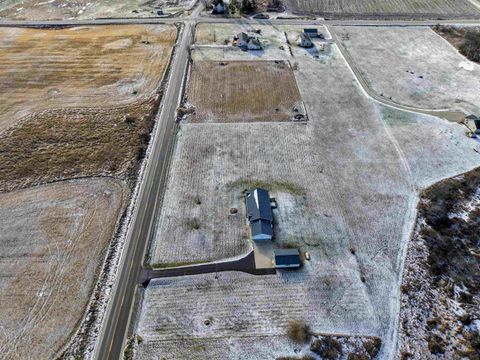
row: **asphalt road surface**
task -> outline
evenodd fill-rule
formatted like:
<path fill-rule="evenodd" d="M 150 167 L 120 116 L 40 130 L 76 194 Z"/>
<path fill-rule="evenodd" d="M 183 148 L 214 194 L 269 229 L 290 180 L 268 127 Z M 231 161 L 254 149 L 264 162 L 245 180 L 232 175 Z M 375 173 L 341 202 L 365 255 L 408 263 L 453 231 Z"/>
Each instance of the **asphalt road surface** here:
<path fill-rule="evenodd" d="M 159 115 L 156 133 L 153 137 L 152 152 L 148 160 L 143 180 L 140 187 L 135 212 L 130 230 L 127 236 L 127 241 L 119 267 L 117 277 L 107 309 L 95 356 L 99 359 L 120 359 L 123 355 L 123 351 L 130 319 L 132 308 L 140 279 L 141 269 L 148 240 L 152 234 L 152 228 L 159 206 L 167 174 L 168 165 L 176 130 L 176 110 L 180 100 L 183 81 L 189 58 L 189 47 L 193 38 L 193 29 L 192 22 L 186 21 L 182 31 L 180 40 L 175 52 L 167 88 Z"/>

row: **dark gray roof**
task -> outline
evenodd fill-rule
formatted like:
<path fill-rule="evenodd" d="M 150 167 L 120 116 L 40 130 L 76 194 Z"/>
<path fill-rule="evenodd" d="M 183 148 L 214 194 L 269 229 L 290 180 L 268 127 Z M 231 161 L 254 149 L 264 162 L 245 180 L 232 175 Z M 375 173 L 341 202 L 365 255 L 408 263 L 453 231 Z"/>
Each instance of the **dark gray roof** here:
<path fill-rule="evenodd" d="M 274 255 L 277 256 L 281 256 L 298 255 L 299 257 L 299 250 L 297 249 L 274 249 Z"/>
<path fill-rule="evenodd" d="M 247 42 L 248 42 L 249 38 L 248 34 L 244 32 L 240 32 L 237 36 L 239 40 L 243 40 Z"/>
<path fill-rule="evenodd" d="M 250 223 L 253 238 L 257 235 L 262 235 L 272 236 L 273 234 L 271 221 L 265 220 L 260 220 L 257 220 Z"/>
<path fill-rule="evenodd" d="M 301 33 L 300 36 L 301 40 L 302 40 L 306 41 L 311 42 L 311 39 L 309 35 L 304 33 Z"/>
<path fill-rule="evenodd" d="M 304 31 L 304 33 L 311 34 L 316 34 L 318 33 L 318 29 L 314 28 L 305 28 Z"/>
<path fill-rule="evenodd" d="M 469 120 L 473 120 L 480 119 L 479 117 L 473 114 L 466 116 L 465 120 L 466 119 Z"/>
<path fill-rule="evenodd" d="M 298 249 L 276 249 L 274 250 L 275 260 L 275 265 L 278 267 L 285 267 L 300 266 L 300 255 Z"/>
<path fill-rule="evenodd" d="M 258 188 L 247 191 L 246 198 L 247 216 L 250 222 L 251 223 L 259 219 L 266 220 L 270 222 L 273 220 L 269 194 L 267 190 L 259 188 Z"/>

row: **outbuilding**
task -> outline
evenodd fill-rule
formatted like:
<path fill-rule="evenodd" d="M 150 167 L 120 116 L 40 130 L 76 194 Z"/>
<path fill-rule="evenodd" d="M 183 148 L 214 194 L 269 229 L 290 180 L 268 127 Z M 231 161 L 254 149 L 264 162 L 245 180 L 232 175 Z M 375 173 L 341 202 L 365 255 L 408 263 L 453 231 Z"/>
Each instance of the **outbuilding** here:
<path fill-rule="evenodd" d="M 252 240 L 255 241 L 267 241 L 272 240 L 273 234 L 273 226 L 272 224 L 273 218 L 269 194 L 267 190 L 259 188 L 255 188 L 247 192 L 245 200 L 246 202 L 246 209 L 247 219 L 250 227 Z"/>
<path fill-rule="evenodd" d="M 300 254 L 298 249 L 274 249 L 275 268 L 297 268 L 301 266 Z"/>
<path fill-rule="evenodd" d="M 224 14 L 226 10 L 226 7 L 223 1 L 224 0 L 218 0 L 218 1 L 213 7 L 212 15 L 213 14 Z"/>
<path fill-rule="evenodd" d="M 303 31 L 303 33 L 307 35 L 311 38 L 320 38 L 320 39 L 324 38 L 323 34 L 322 34 L 318 32 L 318 29 L 314 28 L 305 28 Z"/>
<path fill-rule="evenodd" d="M 475 126 L 475 132 L 476 134 L 480 134 L 480 117 L 477 116 L 473 114 L 472 114 L 468 116 L 464 119 L 468 122 L 473 122 Z"/>

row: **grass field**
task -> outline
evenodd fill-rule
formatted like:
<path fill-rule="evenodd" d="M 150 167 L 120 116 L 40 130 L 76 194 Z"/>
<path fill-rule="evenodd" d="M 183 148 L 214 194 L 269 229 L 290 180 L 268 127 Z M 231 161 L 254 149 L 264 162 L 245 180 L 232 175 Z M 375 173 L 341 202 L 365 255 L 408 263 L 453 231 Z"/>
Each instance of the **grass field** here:
<path fill-rule="evenodd" d="M 376 93 L 399 103 L 426 109 L 451 109 L 464 111 L 468 114 L 480 112 L 480 65 L 470 61 L 461 55 L 446 41 L 428 27 L 411 28 L 391 27 L 332 27 L 339 36 L 358 67 L 372 88 Z M 344 39 L 348 33 L 348 40 Z"/>
<path fill-rule="evenodd" d="M 216 359 L 235 358 L 274 359 L 279 356 L 294 356 L 296 346 L 283 337 L 289 320 L 305 320 L 314 332 L 381 335 L 389 351 L 394 343 L 397 315 L 399 277 L 402 267 L 402 256 L 414 222 L 417 190 L 442 178 L 468 170 L 480 163 L 480 156 L 473 151 L 479 144 L 465 136 L 462 126 L 431 117 L 421 116 L 383 107 L 365 97 L 336 48 L 332 47 L 328 55 L 316 59 L 311 56 L 296 56 L 297 68 L 294 73 L 309 116 L 308 123 L 258 123 L 186 124 L 182 125 L 153 252 L 153 261 L 188 257 L 198 260 L 225 257 L 224 248 L 235 249 L 246 232 L 243 219 L 228 216 L 230 207 L 242 209 L 236 216 L 243 216 L 240 194 L 245 188 L 257 184 L 267 187 L 278 200 L 278 208 L 275 212 L 276 246 L 296 246 L 310 252 L 312 260 L 297 272 L 279 272 L 276 276 L 260 277 L 235 273 L 171 279 L 154 282 L 147 288 L 137 331 L 143 340 L 138 349 L 137 358 L 146 359 L 152 356 L 185 359 L 193 356 Z M 185 236 L 174 231 L 195 215 L 199 225 Z M 244 347 L 254 337 L 257 345 Z M 205 318 L 211 320 L 207 327 L 204 322 Z"/>
<path fill-rule="evenodd" d="M 110 175 L 133 181 L 136 169 L 147 143 L 160 96 L 157 92 L 171 53 L 176 31 L 175 26 L 133 26 L 119 27 L 108 26 L 92 28 L 85 27 L 56 30 L 0 29 L 4 36 L 0 41 L 3 47 L 0 57 L 0 99 L 2 103 L 0 114 L 0 192 L 54 180 L 83 176 Z"/>
<path fill-rule="evenodd" d="M 165 13 L 185 10 L 193 6 L 193 0 L 153 0 L 149 1 L 141 0 L 77 0 L 73 1 L 65 0 L 49 0 L 45 1 L 31 0 L 5 0 L 0 3 L 0 18 L 14 19 L 19 20 L 41 20 L 74 19 L 84 19 L 107 18 L 148 17 L 157 16 L 157 9 L 162 9 Z"/>
<path fill-rule="evenodd" d="M 260 61 L 220 62 L 199 61 L 193 62 L 192 71 L 189 82 L 187 101 L 195 108 L 195 112 L 191 118 L 190 122 L 240 122 L 263 121 L 284 121 L 293 120 L 295 115 L 305 114 L 303 106 L 292 70 L 288 62 L 268 62 Z M 271 86 L 275 83 L 275 87 Z"/>
<path fill-rule="evenodd" d="M 176 36 L 176 28 L 172 26 L 133 26 L 79 27 L 55 30 L 48 30 L 9 28 L 0 29 L 0 118 L 0 132 L 13 124 L 18 119 L 33 112 L 49 109 L 88 107 L 100 108 L 129 103 L 151 96 L 156 89 L 167 65 Z"/>
<path fill-rule="evenodd" d="M 471 17 L 480 15 L 480 9 L 468 0 L 419 0 L 415 1 L 403 0 L 392 0 L 388 1 L 380 0 L 332 0 L 285 0 L 286 8 L 296 13 L 304 13 L 327 14 L 335 16 L 371 17 L 394 16 L 403 16 L 415 18 L 421 16 L 427 17 L 450 16 L 464 16 Z"/>
<path fill-rule="evenodd" d="M 100 267 L 119 216 L 124 207 L 129 191 L 121 181 L 96 178 L 62 182 L 4 194 L 0 194 L 0 271 L 2 275 L 0 279 L 0 351 L 3 359 L 30 359 L 53 358 L 73 333 L 82 318 Z"/>

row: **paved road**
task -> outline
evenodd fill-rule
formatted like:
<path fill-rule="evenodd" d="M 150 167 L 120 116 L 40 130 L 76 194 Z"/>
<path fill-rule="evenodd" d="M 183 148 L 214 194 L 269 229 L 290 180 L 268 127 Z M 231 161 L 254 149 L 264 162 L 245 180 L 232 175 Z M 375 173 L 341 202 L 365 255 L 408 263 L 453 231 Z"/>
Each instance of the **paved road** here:
<path fill-rule="evenodd" d="M 164 96 L 162 107 L 160 111 L 156 133 L 153 138 L 152 151 L 146 166 L 144 178 L 140 186 L 136 207 L 130 230 L 127 236 L 127 241 L 119 267 L 116 281 L 112 291 L 95 356 L 98 359 L 117 359 L 121 358 L 130 319 L 132 308 L 141 274 L 141 269 L 147 244 L 152 234 L 152 227 L 158 211 L 166 176 L 170 156 L 173 146 L 176 129 L 176 110 L 179 103 L 184 76 L 187 68 L 189 56 L 189 47 L 192 41 L 193 27 L 191 21 L 186 21 L 175 54 L 171 69 L 167 90 Z"/>
<path fill-rule="evenodd" d="M 370 25 L 377 26 L 429 26 L 437 24 L 442 24 L 475 25 L 480 23 L 480 19 L 474 20 L 469 19 L 447 20 L 337 20 L 281 19 L 256 20 L 244 18 L 238 19 L 207 17 L 198 16 L 200 7 L 197 7 L 190 17 L 180 18 L 133 18 L 111 19 L 71 20 L 44 20 L 40 21 L 10 20 L 0 20 L 0 27 L 31 27 L 76 26 L 115 25 L 140 24 L 158 24 L 188 22 L 203 23 L 242 23 L 272 25 L 288 24 L 293 25 L 322 25 L 326 24 L 330 25 L 357 26 L 366 26 Z"/>

